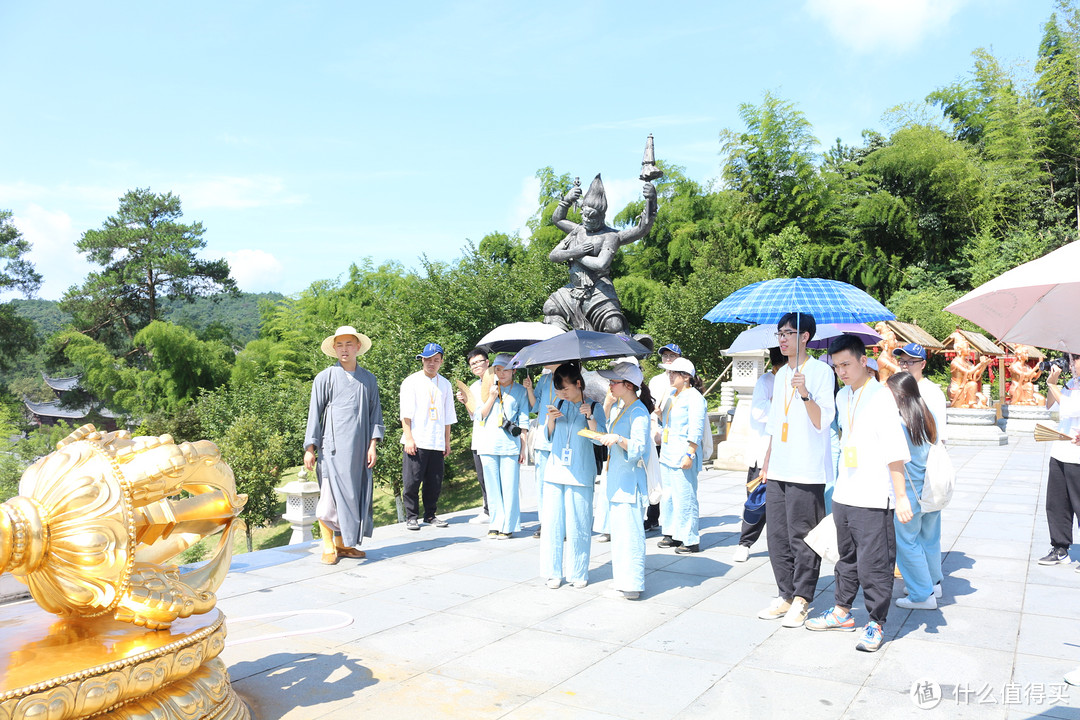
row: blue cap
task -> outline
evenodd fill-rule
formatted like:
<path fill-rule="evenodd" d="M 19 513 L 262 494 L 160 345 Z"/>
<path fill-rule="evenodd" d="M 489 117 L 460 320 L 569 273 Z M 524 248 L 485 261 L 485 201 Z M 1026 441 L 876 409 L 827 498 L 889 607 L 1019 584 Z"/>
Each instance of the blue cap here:
<path fill-rule="evenodd" d="M 749 524 L 755 524 L 765 517 L 766 511 L 766 483 L 760 483 L 750 494 L 744 504 L 743 521 Z"/>
<path fill-rule="evenodd" d="M 658 353 L 662 353 L 664 350 L 668 350 L 680 356 L 683 354 L 680 346 L 674 343 L 669 343 L 659 349 Z"/>
<path fill-rule="evenodd" d="M 424 347 L 420 354 L 416 355 L 416 359 L 426 359 L 438 354 L 444 354 L 443 347 L 437 343 L 427 343 Z"/>
<path fill-rule="evenodd" d="M 893 355 L 898 357 L 903 354 L 922 360 L 927 360 L 927 354 L 925 348 L 919 344 L 915 343 L 910 343 L 901 348 L 893 349 Z"/>

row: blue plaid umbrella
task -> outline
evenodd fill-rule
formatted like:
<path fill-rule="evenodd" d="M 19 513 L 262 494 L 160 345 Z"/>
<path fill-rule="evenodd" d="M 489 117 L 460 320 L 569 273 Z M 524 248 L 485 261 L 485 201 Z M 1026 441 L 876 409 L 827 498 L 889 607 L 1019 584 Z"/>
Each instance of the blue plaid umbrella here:
<path fill-rule="evenodd" d="M 838 323 L 861 323 L 895 319 L 895 315 L 865 292 L 849 284 L 834 280 L 794 278 L 781 278 L 758 282 L 739 289 L 716 305 L 704 318 L 712 322 L 775 324 L 787 312 L 800 312 L 812 315 L 818 325 Z"/>

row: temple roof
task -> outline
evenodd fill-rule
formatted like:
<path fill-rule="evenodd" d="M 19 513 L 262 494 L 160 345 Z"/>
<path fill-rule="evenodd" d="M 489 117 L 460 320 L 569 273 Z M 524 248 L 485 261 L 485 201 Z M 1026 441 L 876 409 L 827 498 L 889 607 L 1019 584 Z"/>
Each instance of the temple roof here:
<path fill-rule="evenodd" d="M 903 344 L 914 343 L 921 345 L 929 351 L 938 351 L 946 349 L 944 345 L 920 327 L 914 324 L 892 320 L 884 322 L 893 332 L 896 336 Z"/>
<path fill-rule="evenodd" d="M 79 384 L 80 375 L 60 378 L 55 378 L 48 376 L 43 372 L 42 377 L 46 384 L 52 389 L 59 391 L 68 391 L 77 388 Z"/>
<path fill-rule="evenodd" d="M 90 405 L 74 408 L 61 407 L 60 401 L 53 401 L 42 403 L 38 403 L 28 400 L 24 400 L 24 404 L 34 415 L 71 420 L 78 420 L 84 418 L 94 411 L 103 418 L 116 419 L 116 415 L 105 407 L 95 408 Z"/>

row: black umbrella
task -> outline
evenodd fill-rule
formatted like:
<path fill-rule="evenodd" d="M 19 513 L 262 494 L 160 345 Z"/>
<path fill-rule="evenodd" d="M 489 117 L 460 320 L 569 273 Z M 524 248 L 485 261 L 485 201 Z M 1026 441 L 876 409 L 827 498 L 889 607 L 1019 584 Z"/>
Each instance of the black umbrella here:
<path fill-rule="evenodd" d="M 628 356 L 645 357 L 653 352 L 647 347 L 627 335 L 589 331 L 573 330 L 523 348 L 511 361 L 510 367 L 517 368 L 566 362 L 576 360 L 591 360 Z"/>

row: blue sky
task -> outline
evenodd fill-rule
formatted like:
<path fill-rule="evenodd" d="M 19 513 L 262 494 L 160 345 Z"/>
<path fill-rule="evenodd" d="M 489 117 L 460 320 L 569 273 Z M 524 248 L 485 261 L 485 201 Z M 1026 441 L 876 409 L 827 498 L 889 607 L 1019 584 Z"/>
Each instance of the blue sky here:
<path fill-rule="evenodd" d="M 517 232 L 535 208 L 535 170 L 548 165 L 586 180 L 601 171 L 614 211 L 641 193 L 637 174 L 647 133 L 654 133 L 658 158 L 684 166 L 691 178 L 706 182 L 720 175 L 719 132 L 740 127 L 738 104 L 758 102 L 767 90 L 799 105 L 824 145 L 859 142 L 863 128 L 888 132 L 884 111 L 967 76 L 974 48 L 985 47 L 1022 74 L 1031 72 L 1052 0 L 715 0 L 671 3 L 359 2 L 0 2 L 0 65 L 5 109 L 0 113 L 0 208 L 12 211 L 45 281 L 39 297 L 57 299 L 90 269 L 72 247 L 83 231 L 99 227 L 126 191 L 139 186 L 180 195 L 187 222 L 203 221 L 208 257 L 226 257 L 242 290 L 296 293 L 315 280 L 339 277 L 352 262 L 396 260 L 415 268 L 421 254 L 449 261 L 491 231 Z"/>

